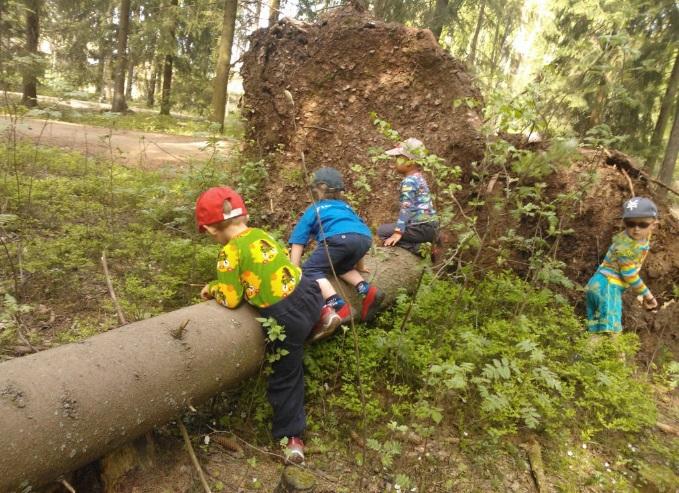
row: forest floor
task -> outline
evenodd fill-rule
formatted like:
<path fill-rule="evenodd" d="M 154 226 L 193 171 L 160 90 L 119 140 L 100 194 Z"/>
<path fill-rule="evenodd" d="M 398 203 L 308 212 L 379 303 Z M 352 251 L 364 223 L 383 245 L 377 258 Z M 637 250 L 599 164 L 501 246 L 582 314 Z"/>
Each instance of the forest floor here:
<path fill-rule="evenodd" d="M 116 290 L 124 311 L 132 319 L 139 319 L 188 303 L 197 286 L 212 272 L 213 245 L 177 232 L 192 220 L 192 209 L 182 204 L 199 188 L 234 177 L 232 168 L 207 163 L 189 173 L 178 173 L 181 163 L 164 160 L 154 170 L 147 160 L 141 162 L 114 151 L 113 161 L 128 159 L 126 169 L 108 169 L 112 146 L 106 145 L 101 163 L 90 146 L 110 129 L 46 122 L 53 126 L 72 129 L 68 138 L 77 140 L 77 131 L 89 135 L 86 146 L 67 145 L 78 152 L 69 153 L 45 146 L 19 145 L 17 171 L 28 174 L 19 182 L 33 184 L 33 206 L 24 208 L 36 216 L 36 224 L 50 224 L 54 231 L 20 230 L 9 239 L 23 242 L 24 301 L 37 307 L 21 316 L 26 337 L 39 349 L 79 340 L 117 326 L 97 260 L 103 247 L 108 247 Z M 317 493 L 405 491 L 449 492 L 538 491 L 522 437 L 507 438 L 500 447 L 479 429 L 466 429 L 441 423 L 428 440 L 395 430 L 381 442 L 368 442 L 364 460 L 361 436 L 338 431 L 352 428 L 352 421 L 337 403 L 323 402 L 310 410 L 316 424 L 308 435 L 308 470 L 317 477 Z M 675 491 L 677 483 L 676 464 L 678 440 L 652 428 L 640 434 L 602 433 L 594 439 L 567 433 L 541 442 L 546 469 L 541 491 Z M 213 491 L 244 492 L 273 491 L 283 470 L 279 446 L 262 433 L 265 403 L 239 427 L 221 421 L 242 415 L 243 395 L 218 396 L 195 413 L 184 417 Z M 139 460 L 136 468 L 120 476 L 109 490 L 121 493 L 199 492 L 198 479 L 174 423 L 156 429 L 156 459 L 151 467 Z M 314 364 L 352 353 L 347 338 L 339 338 L 309 350 Z M 659 390 L 656 397 L 661 422 L 679 423 L 677 394 Z M 243 451 L 235 455 L 218 442 L 226 430 L 234 434 Z M 187 137 L 114 131 L 113 143 L 118 135 L 157 135 L 161 142 L 192 142 Z M 77 491 L 101 491 L 77 480 Z M 263 381 L 248 383 L 257 399 Z M 403 443 L 398 453 L 382 447 L 393 442 Z M 19 356 L 17 348 L 8 344 L 3 353 Z M 131 152 L 142 145 L 131 136 Z M 398 481 L 411 481 L 408 488 L 397 488 Z M 45 138 L 33 137 L 31 142 L 51 143 Z M 100 177 L 111 172 L 111 184 Z M 334 383 L 332 394 L 342 398 Z"/>
<path fill-rule="evenodd" d="M 124 165 L 132 165 L 145 169 L 155 169 L 168 165 L 177 168 L 186 167 L 193 160 L 207 160 L 215 151 L 228 152 L 234 144 L 230 141 L 221 140 L 212 142 L 203 137 L 192 137 L 160 133 L 144 132 L 40 119 L 22 118 L 14 125 L 10 125 L 11 121 L 9 117 L 0 115 L 0 133 L 15 131 L 17 138 L 30 140 L 41 145 L 53 145 L 64 149 L 73 150 L 105 159 L 112 158 L 117 162 Z"/>

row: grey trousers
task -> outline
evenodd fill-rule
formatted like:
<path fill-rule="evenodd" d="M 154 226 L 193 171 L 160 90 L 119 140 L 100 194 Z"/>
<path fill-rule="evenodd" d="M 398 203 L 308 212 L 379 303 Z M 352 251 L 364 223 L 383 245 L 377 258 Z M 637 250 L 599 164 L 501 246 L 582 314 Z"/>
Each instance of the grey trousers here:
<path fill-rule="evenodd" d="M 428 242 L 435 243 L 438 236 L 438 222 L 430 222 L 408 225 L 407 226 L 400 241 L 395 245 L 405 249 L 417 255 L 420 255 L 419 248 L 420 244 Z M 387 239 L 395 232 L 396 223 L 381 224 L 377 230 L 377 235 L 383 240 Z"/>

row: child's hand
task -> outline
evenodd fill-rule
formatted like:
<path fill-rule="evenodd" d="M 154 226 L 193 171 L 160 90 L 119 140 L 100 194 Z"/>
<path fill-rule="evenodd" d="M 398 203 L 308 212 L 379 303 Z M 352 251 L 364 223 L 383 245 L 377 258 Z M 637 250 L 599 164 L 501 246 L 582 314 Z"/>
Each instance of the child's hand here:
<path fill-rule="evenodd" d="M 658 307 L 658 303 L 655 297 L 651 295 L 650 298 L 644 298 L 643 304 L 644 308 L 648 310 L 652 310 Z"/>
<path fill-rule="evenodd" d="M 209 284 L 206 284 L 202 289 L 200 295 L 202 299 L 206 300 L 213 299 L 213 295 L 210 292 L 209 288 Z"/>
<path fill-rule="evenodd" d="M 394 232 L 390 237 L 385 240 L 384 245 L 385 246 L 389 247 L 390 246 L 394 246 L 399 242 L 402 237 L 402 234 L 398 232 Z"/>

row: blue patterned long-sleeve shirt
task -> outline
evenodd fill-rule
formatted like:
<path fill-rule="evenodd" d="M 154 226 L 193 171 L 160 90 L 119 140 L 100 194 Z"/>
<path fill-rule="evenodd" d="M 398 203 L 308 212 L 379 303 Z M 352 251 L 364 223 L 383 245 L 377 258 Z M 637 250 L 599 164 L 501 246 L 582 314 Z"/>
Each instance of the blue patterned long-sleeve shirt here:
<path fill-rule="evenodd" d="M 597 270 L 609 279 L 610 282 L 624 288 L 632 288 L 638 295 L 645 296 L 650 292 L 648 288 L 640 276 L 639 273 L 650 248 L 649 240 L 637 241 L 632 238 L 624 231 L 614 236 L 612 243 L 607 252 L 603 261 Z"/>
<path fill-rule="evenodd" d="M 419 171 L 405 177 L 401 182 L 400 187 L 400 210 L 398 219 L 396 225 L 396 230 L 404 232 L 408 225 L 430 222 L 437 220 L 436 212 L 433 205 L 429 188 L 425 178 Z"/>

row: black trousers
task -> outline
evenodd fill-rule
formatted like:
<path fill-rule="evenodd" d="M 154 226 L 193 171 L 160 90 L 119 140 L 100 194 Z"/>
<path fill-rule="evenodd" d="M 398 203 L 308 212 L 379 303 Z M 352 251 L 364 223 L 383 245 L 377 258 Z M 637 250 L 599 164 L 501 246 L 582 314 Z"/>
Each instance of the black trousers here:
<path fill-rule="evenodd" d="M 302 276 L 299 284 L 289 296 L 271 306 L 257 309 L 263 317 L 271 317 L 284 327 L 286 336 L 285 341 L 277 341 L 272 345 L 271 350 L 286 349 L 289 353 L 272 364 L 272 374 L 268 377 L 267 396 L 273 410 L 272 432 L 274 439 L 278 440 L 284 437 L 300 436 L 306 428 L 306 420 L 304 408 L 304 374 L 303 365 L 304 343 L 312 328 L 320 318 L 321 308 L 324 302 L 318 283 Z"/>
<path fill-rule="evenodd" d="M 401 239 L 396 245 L 405 249 L 417 255 L 420 255 L 419 248 L 420 244 L 428 242 L 435 243 L 438 236 L 438 222 L 430 222 L 416 224 L 407 225 L 405 230 Z M 395 232 L 396 223 L 381 224 L 377 230 L 377 234 L 382 240 L 386 240 Z"/>

